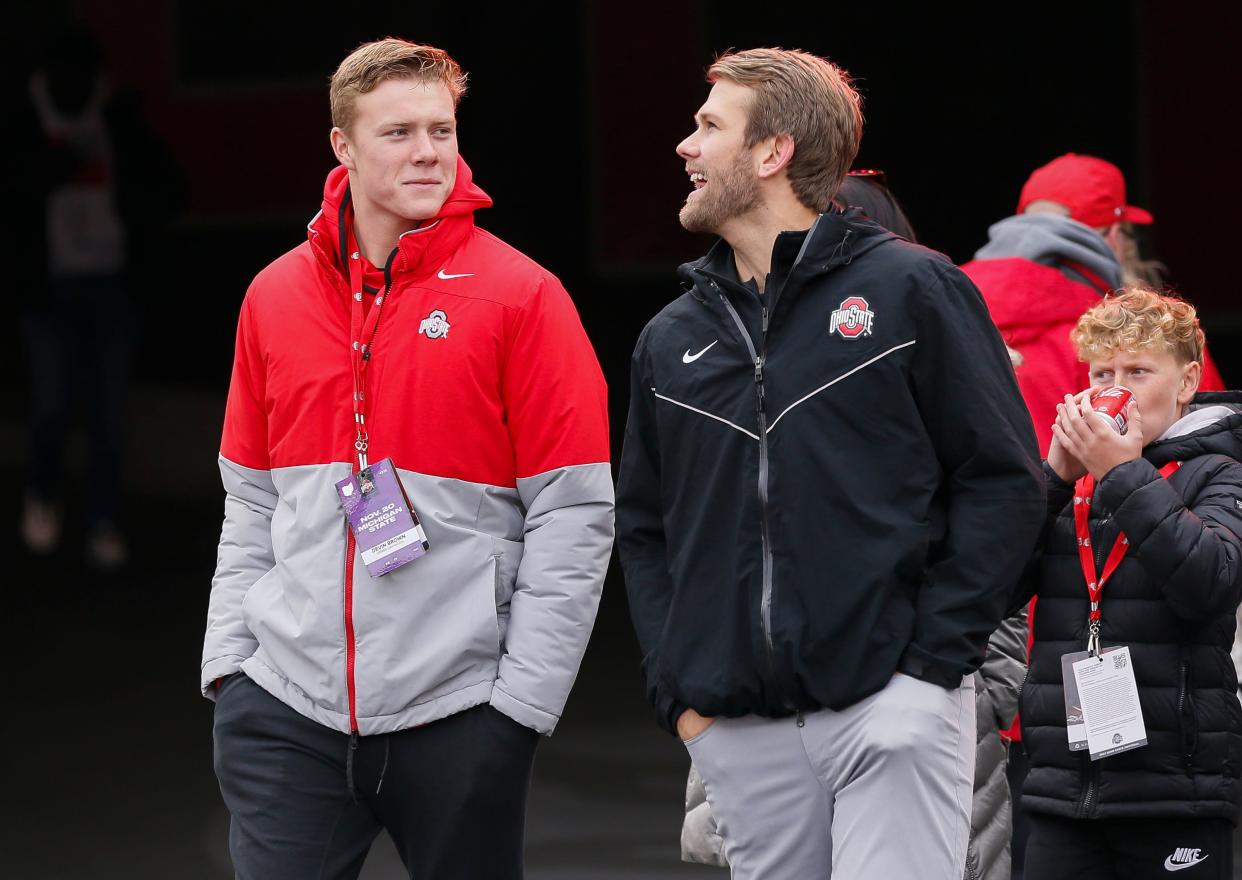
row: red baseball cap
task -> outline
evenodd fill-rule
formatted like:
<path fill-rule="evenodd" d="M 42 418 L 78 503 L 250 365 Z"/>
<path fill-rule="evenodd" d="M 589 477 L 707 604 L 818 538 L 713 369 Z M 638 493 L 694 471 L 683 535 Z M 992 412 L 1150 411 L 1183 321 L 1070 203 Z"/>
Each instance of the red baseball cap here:
<path fill-rule="evenodd" d="M 1068 208 L 1073 219 L 1095 228 L 1106 227 L 1118 222 L 1128 222 L 1138 224 L 1152 224 L 1154 217 L 1147 210 L 1126 204 L 1125 180 L 1119 168 L 1111 163 L 1091 156 L 1068 153 L 1057 158 L 1034 171 L 1023 186 L 1017 210 L 1020 214 L 1033 202 L 1043 200 L 1052 201 Z"/>

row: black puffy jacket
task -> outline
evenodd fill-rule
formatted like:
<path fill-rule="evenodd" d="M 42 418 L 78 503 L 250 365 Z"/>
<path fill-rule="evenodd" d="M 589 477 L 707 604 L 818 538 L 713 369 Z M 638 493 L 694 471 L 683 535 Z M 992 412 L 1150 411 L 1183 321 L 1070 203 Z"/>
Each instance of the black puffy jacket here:
<path fill-rule="evenodd" d="M 737 282 L 729 246 L 721 241 L 704 259 L 681 268 L 688 290 L 652 320 L 640 337 L 633 359 L 631 398 L 617 497 L 619 549 L 651 698 L 668 730 L 687 706 L 709 715 L 779 715 L 825 707 L 840 709 L 882 689 L 896 669 L 949 688 L 977 667 L 1044 520 L 1043 486 L 1034 437 L 1004 346 L 976 289 L 946 258 L 887 233 L 856 210 L 822 215 L 809 233 L 784 233 L 776 239 L 766 291 L 761 297 Z"/>
<path fill-rule="evenodd" d="M 1130 646 L 1148 740 L 1147 746 L 1091 762 L 1087 752 L 1068 751 L 1060 657 L 1085 648 L 1089 605 L 1078 553 L 1072 511 L 1073 489 L 1048 469 L 1049 524 L 1043 554 L 1028 585 L 1038 587 L 1030 670 L 1021 698 L 1024 738 L 1032 766 L 1022 795 L 1024 806 L 1038 812 L 1077 818 L 1154 817 L 1237 817 L 1242 773 L 1242 713 L 1230 651 L 1242 586 L 1242 392 L 1215 392 L 1196 395 L 1194 407 L 1223 403 L 1238 411 L 1190 434 L 1149 444 L 1140 459 L 1113 468 L 1094 489 L 1089 532 L 1097 557 L 1107 553 L 1121 530 L 1129 540 L 1130 549 L 1103 590 L 1101 644 Z M 1172 460 L 1183 463 L 1166 481 L 1157 469 Z"/>

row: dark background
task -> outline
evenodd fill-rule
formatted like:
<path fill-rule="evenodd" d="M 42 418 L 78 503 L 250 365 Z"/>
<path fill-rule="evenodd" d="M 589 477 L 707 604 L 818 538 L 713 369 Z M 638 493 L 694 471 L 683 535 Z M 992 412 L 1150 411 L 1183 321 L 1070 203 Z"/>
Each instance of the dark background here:
<path fill-rule="evenodd" d="M 987 225 L 1011 213 L 1028 172 L 1065 151 L 1093 153 L 1119 164 L 1130 183 L 1130 201 L 1156 213 L 1145 249 L 1165 262 L 1180 292 L 1198 304 L 1225 381 L 1242 382 L 1242 304 L 1237 291 L 1236 212 L 1242 201 L 1235 122 L 1242 79 L 1237 57 L 1242 20 L 1236 4 L 1140 2 L 870 5 L 732 2 L 511 3 L 108 2 L 25 4 L 7 14 L 8 45 L 0 63 L 6 99 L 21 94 L 43 35 L 58 24 L 83 23 L 99 38 L 113 82 L 139 96 L 147 121 L 167 147 L 187 186 L 185 206 L 135 262 L 138 336 L 131 396 L 125 520 L 136 555 L 122 576 L 102 579 L 83 570 L 71 515 L 65 551 L 49 561 L 24 557 L 17 539 L 18 492 L 10 492 L 7 547 L 6 817 L 2 850 L 15 876 L 225 876 L 222 811 L 210 767 L 210 705 L 197 696 L 198 654 L 223 500 L 214 467 L 237 312 L 249 279 L 266 263 L 303 239 L 329 169 L 327 79 L 341 58 L 360 42 L 391 34 L 445 47 L 472 75 L 460 112 L 460 150 L 496 204 L 476 220 L 557 273 L 572 293 L 612 387 L 614 454 L 623 428 L 629 352 L 644 322 L 678 292 L 672 270 L 709 243 L 681 231 L 675 216 L 689 185 L 674 149 L 707 91 L 702 71 L 720 49 L 761 45 L 794 46 L 831 57 L 853 73 L 866 101 L 867 129 L 858 166 L 883 168 L 924 242 L 963 262 L 986 240 Z M 649 724 L 620 579 L 608 580 L 599 625 L 560 733 L 542 749 L 532 813 L 531 877 L 674 876 L 683 754 Z M 27 379 L 17 304 L 34 292 L 5 286 L 11 313 L 0 354 L 9 404 L 0 420 L 0 467 L 14 488 L 28 459 L 23 429 Z"/>

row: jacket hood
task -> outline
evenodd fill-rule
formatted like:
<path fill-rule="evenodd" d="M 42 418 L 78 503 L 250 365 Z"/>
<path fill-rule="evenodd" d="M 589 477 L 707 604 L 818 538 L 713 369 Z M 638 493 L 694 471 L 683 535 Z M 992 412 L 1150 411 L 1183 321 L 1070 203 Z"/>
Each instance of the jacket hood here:
<path fill-rule="evenodd" d="M 792 231 L 780 233 L 773 245 L 772 272 L 781 267 L 786 271 L 800 259 L 816 274 L 826 272 L 838 265 L 846 263 L 888 240 L 899 238 L 866 216 L 860 208 L 854 207 L 842 211 L 832 210 L 819 215 L 808 232 Z M 722 237 L 698 260 L 682 264 L 677 272 L 688 291 L 702 280 L 701 272 L 728 277 L 736 271 L 731 262 L 734 250 Z"/>
<path fill-rule="evenodd" d="M 1183 461 L 1209 454 L 1223 455 L 1242 462 L 1242 391 L 1199 392 L 1192 401 L 1189 413 L 1169 428 L 1161 438 L 1148 445 L 1142 454 L 1157 467 L 1174 460 Z"/>
<path fill-rule="evenodd" d="M 1011 216 L 992 225 L 989 229 L 989 242 L 975 254 L 975 260 L 983 260 L 1018 257 L 1048 266 L 1057 266 L 1067 263 L 1076 263 L 1086 268 L 1111 288 L 1119 287 L 1122 281 L 1120 264 L 1104 239 L 1088 226 L 1066 217 L 1049 213 L 1036 213 Z"/>
<path fill-rule="evenodd" d="M 493 205 L 491 198 L 473 182 L 472 172 L 464 160 L 458 156 L 454 187 L 435 217 L 400 237 L 397 250 L 390 256 L 392 272 L 397 273 L 424 270 L 421 274 L 438 269 L 442 261 L 461 244 L 473 228 L 473 212 Z M 325 181 L 321 210 L 308 225 L 308 237 L 317 254 L 332 268 L 345 273 L 342 255 L 345 251 L 346 231 L 353 218 L 348 170 L 339 165 L 330 171 Z"/>

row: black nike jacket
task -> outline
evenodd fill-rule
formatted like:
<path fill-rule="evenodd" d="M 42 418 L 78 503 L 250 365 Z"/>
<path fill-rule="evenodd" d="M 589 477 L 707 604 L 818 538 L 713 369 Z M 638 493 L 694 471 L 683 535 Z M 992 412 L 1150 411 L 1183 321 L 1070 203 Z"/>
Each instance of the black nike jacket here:
<path fill-rule="evenodd" d="M 1006 351 L 978 292 L 947 258 L 890 234 L 856 210 L 822 214 L 810 231 L 778 236 L 765 293 L 759 296 L 736 281 L 731 248 L 722 240 L 702 259 L 679 269 L 687 291 L 658 314 L 642 332 L 633 357 L 630 406 L 617 494 L 618 544 L 650 697 L 668 731 L 686 707 L 708 715 L 776 717 L 826 707 L 840 710 L 882 689 L 896 670 L 948 688 L 976 669 L 1044 522 L 1044 486 L 1035 439 Z"/>

